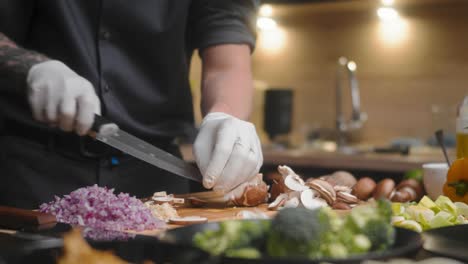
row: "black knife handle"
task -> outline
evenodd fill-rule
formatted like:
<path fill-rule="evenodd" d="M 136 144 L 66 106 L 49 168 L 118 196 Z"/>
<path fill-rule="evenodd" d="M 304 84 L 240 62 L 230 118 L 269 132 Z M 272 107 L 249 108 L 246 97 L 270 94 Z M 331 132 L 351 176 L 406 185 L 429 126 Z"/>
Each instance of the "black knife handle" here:
<path fill-rule="evenodd" d="M 105 126 L 111 126 L 116 129 L 118 129 L 118 126 L 114 123 L 103 117 L 99 115 L 95 114 L 94 116 L 94 120 L 93 124 L 91 128 L 91 131 L 98 133 L 102 132 L 101 129 Z"/>

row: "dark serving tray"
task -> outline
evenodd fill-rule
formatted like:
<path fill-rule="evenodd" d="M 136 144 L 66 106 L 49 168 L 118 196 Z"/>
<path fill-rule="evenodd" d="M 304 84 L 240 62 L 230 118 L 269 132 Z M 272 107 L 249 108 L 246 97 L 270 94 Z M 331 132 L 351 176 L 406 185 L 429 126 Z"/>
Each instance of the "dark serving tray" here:
<path fill-rule="evenodd" d="M 142 263 L 146 260 L 150 260 L 156 263 L 204 263 L 210 260 L 210 256 L 206 253 L 200 250 L 190 246 L 169 244 L 154 237 L 138 235 L 130 235 L 127 233 L 121 233 L 113 231 L 97 230 L 92 230 L 94 234 L 99 234 L 103 237 L 110 240 L 95 240 L 87 239 L 89 244 L 94 248 L 102 250 L 109 250 L 125 260 L 132 263 Z M 62 253 L 63 241 L 59 234 L 54 231 L 48 231 L 38 234 L 20 232 L 15 235 L 0 234 L 0 264 L 23 264 L 36 263 L 53 264 Z"/>
<path fill-rule="evenodd" d="M 337 263 L 344 264 L 359 263 L 364 260 L 375 259 L 387 259 L 397 257 L 411 257 L 421 248 L 423 242 L 420 234 L 416 232 L 406 229 L 396 228 L 396 239 L 395 243 L 391 248 L 384 252 L 371 252 L 367 254 L 357 255 L 344 259 L 319 259 L 315 260 L 301 259 L 270 258 L 254 259 L 244 259 L 223 257 L 218 261 L 221 263 L 252 264 L 266 263 L 279 264 L 294 264 L 305 263 L 309 264 L 320 263 Z M 219 223 L 215 222 L 199 224 L 174 229 L 167 232 L 163 239 L 169 243 L 173 243 L 175 245 L 184 245 L 188 246 L 191 244 L 193 236 L 198 232 L 209 230 L 215 230 L 219 228 Z M 255 220 L 237 220 L 240 221 L 257 221 Z"/>
<path fill-rule="evenodd" d="M 458 259 L 468 263 L 468 225 L 457 225 L 455 226 L 451 226 L 433 229 L 423 233 L 424 243 L 423 248 L 428 251 L 435 254 Z"/>
<path fill-rule="evenodd" d="M 281 264 L 318 263 L 322 262 L 335 263 L 359 263 L 363 260 L 372 259 L 384 259 L 396 257 L 410 257 L 422 247 L 422 240 L 420 234 L 409 230 L 397 228 L 395 245 L 385 252 L 360 255 L 345 259 L 322 259 L 318 260 L 296 259 L 266 258 L 254 260 L 222 257 L 212 257 L 207 253 L 192 246 L 192 239 L 195 233 L 206 230 L 219 228 L 219 223 L 213 222 L 188 226 L 169 230 L 163 240 L 153 237 L 138 235 L 130 236 L 126 233 L 111 232 L 99 230 L 91 230 L 109 239 L 115 236 L 116 240 L 102 241 L 88 240 L 92 247 L 97 249 L 110 250 L 122 258 L 132 263 L 141 263 L 146 260 L 151 260 L 157 263 L 187 263 L 214 264 L 225 263 L 248 264 L 266 263 Z M 55 263 L 57 258 L 62 254 L 63 241 L 60 236 L 71 228 L 66 225 L 58 225 L 55 229 L 42 231 L 38 234 L 28 233 L 19 233 L 15 236 L 0 234 L 0 264 Z M 259 221 L 257 220 L 238 220 L 242 221 Z"/>

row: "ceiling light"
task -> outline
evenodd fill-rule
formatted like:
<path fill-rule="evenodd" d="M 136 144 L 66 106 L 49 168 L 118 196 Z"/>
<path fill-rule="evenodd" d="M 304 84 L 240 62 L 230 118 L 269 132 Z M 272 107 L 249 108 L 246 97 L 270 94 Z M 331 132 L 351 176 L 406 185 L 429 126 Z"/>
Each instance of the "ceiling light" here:
<path fill-rule="evenodd" d="M 277 24 L 276 21 L 271 18 L 265 17 L 259 17 L 257 20 L 257 26 L 260 30 L 264 30 L 268 31 L 269 30 L 273 30 L 277 28 Z"/>
<path fill-rule="evenodd" d="M 265 4 L 263 6 L 262 4 L 259 10 L 259 15 L 262 16 L 268 17 L 272 16 L 273 12 L 273 7 L 271 5 Z"/>
<path fill-rule="evenodd" d="M 399 19 L 399 15 L 397 11 L 393 8 L 387 7 L 382 7 L 377 10 L 377 14 L 379 18 L 383 21 L 394 21 Z"/>
<path fill-rule="evenodd" d="M 394 4 L 394 0 L 381 0 L 381 3 L 385 6 L 392 6 Z"/>

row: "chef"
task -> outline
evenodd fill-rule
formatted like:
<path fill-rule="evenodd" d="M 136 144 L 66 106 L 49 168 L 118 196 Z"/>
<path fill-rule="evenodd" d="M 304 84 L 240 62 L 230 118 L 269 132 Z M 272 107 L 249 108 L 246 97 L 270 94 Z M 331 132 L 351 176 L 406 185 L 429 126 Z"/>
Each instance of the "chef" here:
<path fill-rule="evenodd" d="M 252 107 L 253 88 L 250 61 L 255 42 L 253 25 L 258 0 L 142 0 L 137 2 L 114 0 L 50 0 L 46 1 L 20 0 L 2 0 L 0 7 L 0 204 L 28 208 L 37 208 L 40 203 L 50 201 L 56 195 L 63 195 L 81 187 L 96 184 L 141 197 L 149 196 L 155 191 L 164 190 L 177 193 L 189 192 L 188 181 L 106 146 L 86 135 L 94 122 L 94 114 L 102 115 L 133 135 L 176 155 L 180 155 L 175 139 L 186 137 L 193 131 L 193 109 L 189 81 L 189 67 L 192 54 L 196 49 L 202 61 L 201 107 L 204 117 L 193 146 L 193 153 L 202 174 L 204 187 L 228 191 L 253 178 L 258 172 L 263 160 L 260 144 L 254 125 L 247 121 Z"/>

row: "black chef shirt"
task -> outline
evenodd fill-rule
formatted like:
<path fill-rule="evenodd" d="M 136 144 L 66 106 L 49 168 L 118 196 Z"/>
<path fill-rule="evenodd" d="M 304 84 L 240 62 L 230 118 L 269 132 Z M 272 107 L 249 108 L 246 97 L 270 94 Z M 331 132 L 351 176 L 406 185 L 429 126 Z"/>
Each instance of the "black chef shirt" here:
<path fill-rule="evenodd" d="M 253 25 L 258 1 L 252 0 L 142 0 L 135 1 L 119 0 L 3 0 L 0 3 L 0 31 L 25 48 L 34 50 L 61 61 L 92 83 L 101 101 L 103 114 L 123 128 L 138 136 L 148 139 L 183 136 L 193 125 L 192 101 L 188 79 L 190 58 L 194 49 L 202 49 L 212 45 L 232 43 L 248 44 L 252 49 L 254 44 L 254 29 Z M 0 96 L 3 114 L 8 118 L 14 118 L 24 123 L 32 118 L 26 99 L 24 84 L 15 83 L 3 74 L 0 80 Z"/>

